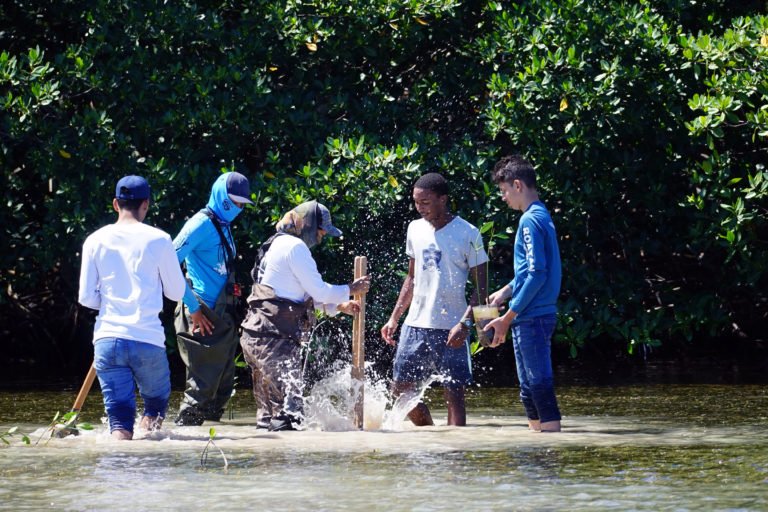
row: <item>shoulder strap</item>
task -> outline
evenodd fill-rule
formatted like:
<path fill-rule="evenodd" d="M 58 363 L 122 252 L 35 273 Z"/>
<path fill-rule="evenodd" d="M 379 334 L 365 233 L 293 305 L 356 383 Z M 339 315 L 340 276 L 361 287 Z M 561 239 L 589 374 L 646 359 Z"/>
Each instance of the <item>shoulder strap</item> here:
<path fill-rule="evenodd" d="M 226 267 L 229 274 L 234 273 L 234 263 L 235 259 L 232 248 L 229 241 L 224 234 L 218 218 L 216 216 L 213 211 L 206 207 L 200 211 L 205 214 L 211 221 L 220 237 L 222 245 L 224 246 L 227 256 L 225 262 Z M 230 238 L 231 236 L 231 230 L 230 232 Z"/>
<path fill-rule="evenodd" d="M 274 240 L 278 237 L 288 233 L 278 232 L 272 236 L 264 243 L 259 248 L 255 262 L 251 272 L 251 276 L 254 283 L 260 283 L 264 270 L 261 264 L 263 261 L 264 257 L 270 248 Z"/>

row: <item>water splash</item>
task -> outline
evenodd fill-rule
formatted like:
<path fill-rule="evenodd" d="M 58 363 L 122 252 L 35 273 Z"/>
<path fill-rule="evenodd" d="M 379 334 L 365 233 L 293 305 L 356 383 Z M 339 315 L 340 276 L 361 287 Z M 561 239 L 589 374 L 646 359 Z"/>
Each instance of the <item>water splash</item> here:
<path fill-rule="evenodd" d="M 304 411 L 307 428 L 316 430 L 331 431 L 343 431 L 356 430 L 353 417 L 354 406 L 360 393 L 359 383 L 353 382 L 351 376 L 351 364 L 343 362 L 338 362 L 326 377 L 318 381 L 312 388 L 304 400 Z M 381 426 L 386 406 L 390 400 L 384 381 L 376 376 L 367 375 L 364 390 L 364 430 L 378 430 Z"/>
<path fill-rule="evenodd" d="M 350 363 L 339 362 L 327 376 L 316 383 L 304 399 L 304 412 L 307 429 L 336 432 L 356 430 L 353 415 L 354 406 L 360 391 L 360 385 L 352 381 Z M 423 398 L 425 392 L 433 382 L 444 380 L 442 376 L 435 375 L 419 386 L 393 400 L 385 380 L 373 372 L 371 363 L 366 363 L 366 375 L 364 391 L 364 414 L 363 429 L 367 431 L 401 431 L 407 415 Z"/>
<path fill-rule="evenodd" d="M 424 394 L 431 384 L 437 381 L 442 381 L 443 377 L 439 375 L 433 375 L 422 384 L 400 394 L 394 402 L 391 409 L 385 413 L 382 425 L 382 430 L 397 431 L 402 430 L 402 424 L 411 410 L 416 407 L 423 398 Z"/>

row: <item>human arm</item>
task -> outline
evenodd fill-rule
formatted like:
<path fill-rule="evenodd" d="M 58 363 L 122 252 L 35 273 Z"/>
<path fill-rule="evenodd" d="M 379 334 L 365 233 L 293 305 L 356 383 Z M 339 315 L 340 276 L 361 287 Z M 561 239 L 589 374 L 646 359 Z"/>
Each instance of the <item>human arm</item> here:
<path fill-rule="evenodd" d="M 78 302 L 85 307 L 96 310 L 100 310 L 101 298 L 99 287 L 99 277 L 98 270 L 92 256 L 93 252 L 90 239 L 86 239 L 82 250 L 78 297 Z"/>
<path fill-rule="evenodd" d="M 178 263 L 182 264 L 186 259 L 198 246 L 202 238 L 202 221 L 194 216 L 187 221 L 173 241 L 173 245 L 176 255 Z M 197 312 L 200 307 L 193 290 L 188 283 L 185 286 L 185 291 L 183 297 L 183 301 L 190 313 Z"/>
<path fill-rule="evenodd" d="M 488 304 L 498 306 L 503 306 L 508 300 L 512 293 L 512 287 L 509 283 L 503 287 L 495 292 L 494 292 L 488 296 Z"/>
<path fill-rule="evenodd" d="M 523 279 L 515 293 L 513 287 L 514 280 L 499 291 L 502 292 L 496 300 L 502 301 L 507 297 L 511 296 L 510 307 L 505 314 L 489 323 L 483 330 L 488 331 L 494 328 L 494 336 L 490 347 L 496 347 L 503 343 L 511 324 L 518 315 L 525 310 L 539 292 L 545 283 L 549 272 L 545 246 L 545 233 L 531 220 L 524 217 L 521 221 L 519 229 L 522 236 L 522 246 L 525 251 L 525 266 L 521 268 L 516 268 L 516 279 Z"/>
<path fill-rule="evenodd" d="M 367 293 L 370 286 L 370 276 L 366 275 L 355 280 L 351 283 L 342 285 L 334 285 L 325 282 L 317 269 L 317 265 L 308 248 L 305 244 L 299 244 L 292 247 L 286 256 L 287 261 L 291 271 L 305 293 L 311 297 L 316 304 L 337 305 L 347 301 L 351 295 Z"/>
<path fill-rule="evenodd" d="M 397 301 L 389 319 L 381 329 L 381 335 L 387 344 L 394 346 L 396 342 L 393 336 L 397 328 L 399 320 L 402 315 L 409 307 L 413 297 L 414 283 L 414 274 L 415 262 L 414 258 L 409 258 L 409 265 L 407 275 L 402 285 Z"/>
<path fill-rule="evenodd" d="M 487 295 L 487 261 L 470 269 L 470 271 L 475 286 L 470 297 L 470 303 L 458 323 L 450 330 L 447 343 L 450 348 L 459 348 L 465 341 L 471 328 L 463 322 L 464 319 L 473 318 L 472 307 L 479 304 L 485 303 Z"/>
<path fill-rule="evenodd" d="M 182 299 L 185 293 L 187 287 L 187 283 L 184 277 L 179 264 L 176 253 L 169 237 L 162 240 L 158 257 L 158 269 L 163 290 L 163 294 L 170 300 L 174 301 L 178 301 Z"/>
<path fill-rule="evenodd" d="M 359 301 L 353 300 L 347 301 L 338 304 L 315 304 L 315 309 L 330 317 L 334 317 L 340 312 L 349 315 L 354 315 L 360 311 L 360 305 Z"/>
<path fill-rule="evenodd" d="M 483 329 L 487 334 L 492 328 L 494 335 L 490 347 L 494 348 L 504 343 L 511 324 L 518 314 L 510 308 L 505 314 L 489 322 Z"/>
<path fill-rule="evenodd" d="M 207 237 L 203 229 L 205 222 L 211 223 L 209 219 L 193 216 L 185 225 L 173 241 L 173 246 L 175 250 L 178 263 L 182 263 L 187 257 L 191 253 L 195 250 L 203 239 Z M 203 313 L 198 302 L 197 297 L 186 279 L 185 280 L 185 288 L 182 300 L 188 311 L 190 316 L 190 332 L 194 333 L 199 331 L 201 335 L 206 336 L 213 332 L 214 325 Z"/>
<path fill-rule="evenodd" d="M 356 314 L 360 312 L 361 306 L 359 301 L 354 300 L 350 300 L 337 305 L 337 310 L 341 312 L 351 316 Z"/>
<path fill-rule="evenodd" d="M 521 278 L 523 282 L 515 282 L 517 291 L 511 296 L 510 309 L 518 313 L 524 312 L 546 283 L 549 271 L 546 250 L 546 232 L 531 219 L 524 216 L 521 220 L 519 229 L 522 236 L 523 247 L 525 248 L 525 265 L 522 269 L 516 268 L 516 279 Z"/>

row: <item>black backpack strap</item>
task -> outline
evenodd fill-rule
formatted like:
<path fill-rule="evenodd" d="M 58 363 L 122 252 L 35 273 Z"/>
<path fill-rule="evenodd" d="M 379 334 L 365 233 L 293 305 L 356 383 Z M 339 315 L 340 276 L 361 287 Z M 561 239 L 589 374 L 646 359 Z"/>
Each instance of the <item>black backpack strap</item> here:
<path fill-rule="evenodd" d="M 233 249 L 229 241 L 224 234 L 218 218 L 213 211 L 206 207 L 200 211 L 205 214 L 211 221 L 220 237 L 222 245 L 224 246 L 227 256 L 225 261 L 225 265 L 229 275 L 233 274 L 235 270 L 235 259 Z M 231 237 L 231 231 L 229 231 Z"/>
<path fill-rule="evenodd" d="M 260 283 L 260 278 L 263 273 L 263 269 L 261 268 L 261 264 L 266 254 L 270 248 L 274 240 L 278 237 L 283 235 L 287 235 L 287 233 L 279 232 L 270 237 L 266 242 L 262 244 L 257 252 L 257 256 L 253 267 L 251 271 L 251 275 L 253 282 L 257 284 Z"/>

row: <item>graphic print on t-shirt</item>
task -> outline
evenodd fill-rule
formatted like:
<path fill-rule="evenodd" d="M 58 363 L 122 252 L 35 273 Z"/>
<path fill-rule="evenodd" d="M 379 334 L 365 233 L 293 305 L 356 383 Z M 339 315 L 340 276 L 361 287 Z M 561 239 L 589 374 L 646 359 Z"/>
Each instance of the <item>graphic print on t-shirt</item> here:
<path fill-rule="evenodd" d="M 439 271 L 439 267 L 440 261 L 442 257 L 442 252 L 437 248 L 435 244 L 430 244 L 427 248 L 422 251 L 423 263 L 422 270 L 426 270 L 434 272 Z"/>

